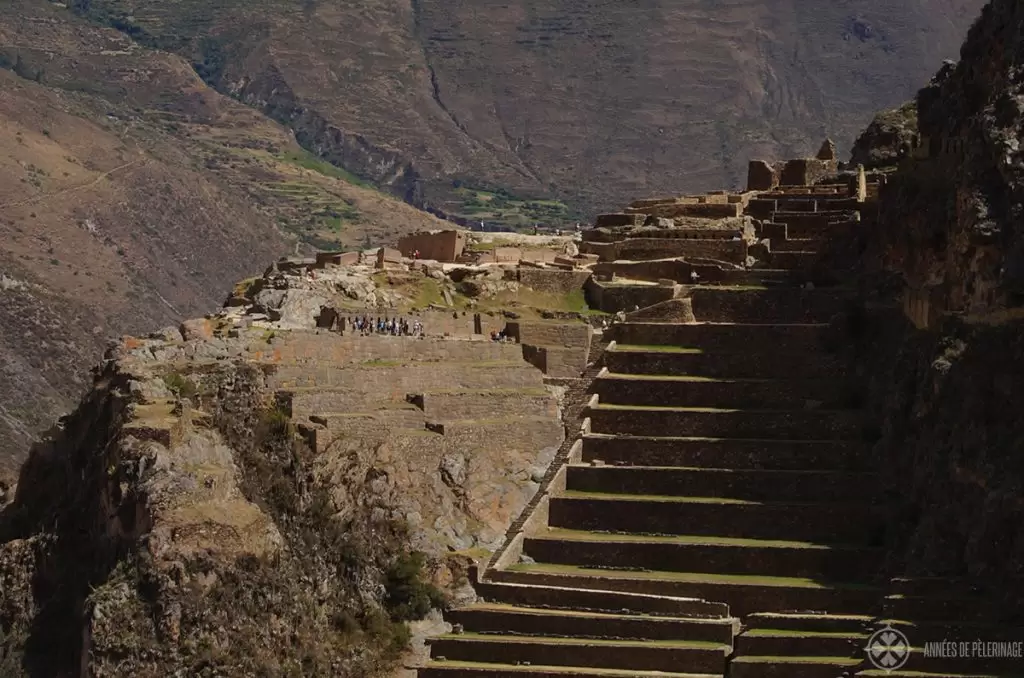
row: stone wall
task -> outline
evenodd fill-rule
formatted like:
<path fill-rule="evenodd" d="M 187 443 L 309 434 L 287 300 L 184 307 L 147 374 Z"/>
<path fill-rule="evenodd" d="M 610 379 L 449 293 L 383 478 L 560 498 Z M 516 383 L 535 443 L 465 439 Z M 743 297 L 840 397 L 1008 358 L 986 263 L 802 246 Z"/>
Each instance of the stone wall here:
<path fill-rule="evenodd" d="M 813 158 L 793 159 L 785 163 L 780 176 L 780 186 L 808 186 L 813 185 L 822 179 L 836 173 L 839 164 L 833 160 L 821 160 Z"/>
<path fill-rule="evenodd" d="M 361 252 L 321 252 L 316 254 L 315 261 L 315 268 L 324 268 L 329 265 L 340 266 L 350 266 L 359 264 L 362 260 L 362 256 Z"/>
<path fill-rule="evenodd" d="M 685 256 L 699 258 L 714 259 L 738 263 L 743 262 L 747 255 L 747 244 L 745 240 L 705 239 L 692 239 L 632 238 L 612 243 L 582 242 L 581 252 L 597 254 L 601 261 L 659 259 Z"/>
<path fill-rule="evenodd" d="M 398 241 L 398 248 L 405 257 L 412 258 L 417 250 L 419 251 L 419 259 L 425 259 L 443 262 L 454 262 L 463 252 L 466 242 L 466 233 L 452 229 L 433 233 L 423 232 L 405 236 Z"/>
<path fill-rule="evenodd" d="M 541 346 L 553 346 L 589 349 L 592 331 L 589 325 L 581 322 L 562 323 L 545 321 L 527 321 L 517 320 L 508 322 L 506 328 L 507 333 L 521 343 Z"/>
<path fill-rule="evenodd" d="M 519 283 L 534 290 L 556 294 L 568 294 L 583 288 L 590 275 L 589 271 L 578 271 L 530 268 L 523 268 L 517 269 L 516 274 Z"/>
<path fill-rule="evenodd" d="M 631 311 L 636 307 L 642 308 L 674 298 L 676 293 L 674 285 L 629 285 L 613 283 L 603 283 L 592 279 L 586 286 L 588 306 L 607 313 L 614 313 L 620 311 Z"/>
<path fill-rule="evenodd" d="M 771 164 L 762 160 L 750 160 L 748 168 L 747 191 L 771 191 L 779 185 L 780 177 L 780 172 Z"/>
<path fill-rule="evenodd" d="M 431 338 L 376 336 L 340 336 L 336 333 L 291 331 L 272 338 L 264 351 L 253 351 L 254 359 L 272 362 L 324 362 L 335 365 L 381 361 L 407 360 L 430 361 L 457 361 L 476 360 L 499 361 L 516 361 L 520 359 L 519 351 L 514 345 L 497 343 L 484 340 L 472 341 Z"/>
<path fill-rule="evenodd" d="M 718 219 L 722 218 L 739 217 L 742 213 L 743 206 L 739 202 L 731 203 L 726 201 L 727 196 L 721 196 L 721 201 L 693 202 L 678 202 L 660 203 L 648 206 L 627 209 L 627 213 L 634 213 L 663 218 L 690 217 Z"/>
<path fill-rule="evenodd" d="M 438 337 L 447 336 L 461 338 L 471 338 L 478 335 L 475 331 L 474 312 L 461 310 L 427 310 L 398 316 L 411 322 L 418 320 L 423 324 L 424 334 L 430 337 Z M 500 331 L 504 326 L 504 318 L 498 313 L 481 313 L 481 336 L 487 336 L 493 331 Z M 371 319 L 379 316 L 392 317 L 398 315 L 393 312 L 382 312 L 376 309 L 369 309 L 365 311 L 348 311 L 338 314 L 345 318 L 347 335 L 354 334 L 351 323 L 353 317 L 364 315 Z"/>
<path fill-rule="evenodd" d="M 563 348 L 551 346 L 537 346 L 523 345 L 523 357 L 549 377 L 556 378 L 578 378 L 586 370 L 587 362 L 585 355 L 580 350 L 573 348 Z"/>
<path fill-rule="evenodd" d="M 496 247 L 492 250 L 479 253 L 478 263 L 516 263 L 522 261 L 538 263 L 553 263 L 558 253 L 554 250 L 546 248 Z"/>
<path fill-rule="evenodd" d="M 509 321 L 506 331 L 521 344 L 523 358 L 551 377 L 578 377 L 585 370 L 589 358 L 592 330 L 589 324 L 579 322 L 565 323 L 538 321 Z"/>

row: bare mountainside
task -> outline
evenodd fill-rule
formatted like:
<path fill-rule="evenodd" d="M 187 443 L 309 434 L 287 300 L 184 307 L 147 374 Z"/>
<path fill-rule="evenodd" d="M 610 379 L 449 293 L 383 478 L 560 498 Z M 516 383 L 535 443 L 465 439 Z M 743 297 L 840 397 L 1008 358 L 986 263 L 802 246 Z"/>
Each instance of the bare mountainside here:
<path fill-rule="evenodd" d="M 77 9 L 95 20 L 116 25 L 142 42 L 185 54 L 214 86 L 258 107 L 295 129 L 300 141 L 347 169 L 393 188 L 401 196 L 471 218 L 510 222 L 551 221 L 617 205 L 638 195 L 738 186 L 747 157 L 786 157 L 813 151 L 825 132 L 836 135 L 843 153 L 876 110 L 902 104 L 945 58 L 953 57 L 982 0 L 847 0 L 842 2 L 663 0 L 623 3 L 612 0 L 526 0 L 514 3 L 484 3 L 456 0 L 354 0 L 347 2 L 215 1 L 78 0 Z"/>
<path fill-rule="evenodd" d="M 0 12 L 0 362 L 0 473 L 12 471 L 34 435 L 77 400 L 107 339 L 122 333 L 143 333 L 216 308 L 235 280 L 260 272 L 267 262 L 294 249 L 295 236 L 317 245 L 391 239 L 392 235 L 438 223 L 431 217 L 375 190 L 348 182 L 342 172 L 311 157 L 297 145 L 289 131 L 250 108 L 209 89 L 181 57 L 145 49 L 114 29 L 101 29 L 52 4 L 17 0 Z"/>

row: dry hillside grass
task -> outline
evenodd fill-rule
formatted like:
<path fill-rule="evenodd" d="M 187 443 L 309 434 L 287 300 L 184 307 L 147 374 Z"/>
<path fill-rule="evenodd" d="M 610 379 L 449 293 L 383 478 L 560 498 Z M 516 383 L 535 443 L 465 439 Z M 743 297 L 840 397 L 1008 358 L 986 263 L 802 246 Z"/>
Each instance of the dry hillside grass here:
<path fill-rule="evenodd" d="M 325 247 L 388 240 L 400 233 L 440 224 L 435 219 L 375 190 L 349 182 L 344 173 L 307 155 L 288 130 L 248 107 L 209 89 L 182 58 L 145 49 L 115 30 L 98 28 L 49 3 L 15 0 L 0 16 L 0 244 L 0 472 L 12 469 L 35 432 L 48 425 L 79 396 L 107 338 L 124 333 L 144 333 L 214 309 L 227 296 L 234 281 L 263 269 L 270 261 L 294 249 L 296 237 Z"/>

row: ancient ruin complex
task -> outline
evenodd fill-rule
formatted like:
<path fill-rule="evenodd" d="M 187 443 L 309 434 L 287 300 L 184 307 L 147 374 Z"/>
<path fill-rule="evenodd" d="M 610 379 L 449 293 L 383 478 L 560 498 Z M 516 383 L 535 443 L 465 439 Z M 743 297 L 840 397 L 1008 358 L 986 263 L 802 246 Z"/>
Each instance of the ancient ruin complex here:
<path fill-rule="evenodd" d="M 429 640 L 430 658 L 419 670 L 420 678 L 461 678 L 491 676 L 651 676 L 761 678 L 834 678 L 845 676 L 1021 675 L 1016 659 L 957 660 L 923 654 L 925 643 L 954 637 L 985 617 L 981 603 L 944 580 L 906 578 L 886 569 L 885 533 L 891 500 L 872 449 L 873 423 L 849 362 L 851 289 L 842 284 L 843 267 L 850 265 L 850 240 L 873 222 L 886 174 L 839 170 L 830 141 L 816 157 L 780 163 L 751 162 L 748 192 L 635 202 L 620 214 L 602 214 L 584 235 L 580 251 L 598 257 L 587 292 L 595 309 L 630 312 L 604 334 L 575 441 L 552 465 L 540 491 L 511 529 L 503 546 L 474 572 L 477 601 L 446 613 L 452 632 Z M 879 631 L 896 624 L 913 638 L 910 652 Z M 922 311 L 911 296 L 904 311 L 918 325 Z M 1008 630 L 985 628 L 985 633 L 1008 639 Z"/>
<path fill-rule="evenodd" d="M 215 659 L 240 674 L 296 654 L 291 670 L 324 676 L 342 666 L 368 670 L 378 655 L 348 656 L 346 640 L 370 613 L 395 542 L 432 557 L 431 580 L 450 594 L 443 617 L 420 634 L 404 675 L 425 678 L 529 677 L 814 678 L 891 675 L 943 678 L 1020 675 L 1018 659 L 937 657 L 922 648 L 955 636 L 1015 642 L 1017 630 L 990 623 L 1006 611 L 953 578 L 917 576 L 892 547 L 898 494 L 880 448 L 879 411 L 863 368 L 868 325 L 849 276 L 893 182 L 891 172 L 840 167 L 828 141 L 815 158 L 750 163 L 748 191 L 638 200 L 582 232 L 552 241 L 476 242 L 456 231 L 414 235 L 392 248 L 279 260 L 261 276 L 239 283 L 220 312 L 143 338 L 127 337 L 111 348 L 87 399 L 37 446 L 0 518 L 0 609 L 16 610 L 9 633 L 65 648 L 32 660 L 55 667 L 89 663 L 95 676 L 189 673 Z M 62 603 L 82 612 L 83 626 L 33 625 L 46 612 L 34 591 L 64 590 Z M 247 597 L 243 631 L 225 630 L 239 576 L 265 582 Z M 919 328 L 935 325 L 938 311 L 911 289 L 898 312 Z M 84 512 L 65 485 L 80 482 L 96 490 Z M 89 565 L 69 570 L 57 566 L 83 552 L 98 554 Z M 288 636 L 302 651 L 283 651 L 281 628 L 302 628 Z"/>

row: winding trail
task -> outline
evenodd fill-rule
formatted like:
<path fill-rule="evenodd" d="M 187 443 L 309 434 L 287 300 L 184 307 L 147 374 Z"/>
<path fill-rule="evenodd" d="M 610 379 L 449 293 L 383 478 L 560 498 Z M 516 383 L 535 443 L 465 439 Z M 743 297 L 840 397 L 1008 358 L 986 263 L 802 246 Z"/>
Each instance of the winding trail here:
<path fill-rule="evenodd" d="M 98 175 L 95 179 L 87 183 L 53 192 L 45 193 L 27 199 L 6 203 L 0 204 L 0 209 L 9 209 L 23 206 L 35 203 L 47 198 L 53 198 L 91 188 L 115 173 L 133 166 L 147 163 L 147 158 L 139 158 L 111 169 Z"/>

